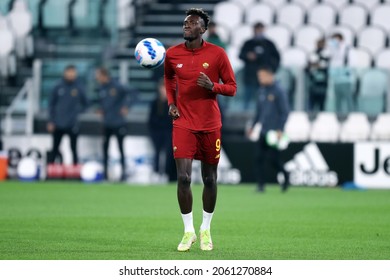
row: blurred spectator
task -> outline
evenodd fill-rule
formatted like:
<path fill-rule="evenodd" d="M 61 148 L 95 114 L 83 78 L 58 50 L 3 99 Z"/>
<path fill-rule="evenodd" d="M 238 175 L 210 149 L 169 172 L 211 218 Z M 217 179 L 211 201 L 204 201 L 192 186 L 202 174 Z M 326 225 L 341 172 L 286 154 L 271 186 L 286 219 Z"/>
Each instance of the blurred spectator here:
<path fill-rule="evenodd" d="M 74 65 L 70 65 L 65 68 L 62 80 L 54 87 L 49 99 L 49 120 L 47 127 L 48 132 L 52 133 L 53 139 L 53 148 L 50 159 L 49 157 L 49 163 L 54 163 L 59 153 L 59 148 L 62 138 L 66 134 L 69 136 L 73 159 L 73 164 L 78 164 L 77 141 L 79 129 L 77 121 L 79 115 L 87 106 L 87 98 L 84 90 L 84 86 L 77 80 L 77 71 Z"/>
<path fill-rule="evenodd" d="M 126 180 L 126 169 L 124 149 L 124 139 L 127 133 L 126 122 L 127 124 L 126 118 L 128 114 L 128 110 L 130 103 L 130 91 L 125 87 L 113 79 L 112 79 L 108 70 L 102 67 L 96 70 L 95 77 L 100 86 L 98 100 L 100 108 L 97 112 L 103 116 L 103 162 L 105 178 L 108 179 L 108 151 L 110 138 L 113 134 L 116 137 L 120 154 L 120 162 L 122 170 L 120 178 L 122 180 Z"/>
<path fill-rule="evenodd" d="M 245 42 L 239 54 L 239 58 L 244 61 L 244 82 L 245 86 L 244 97 L 244 109 L 248 109 L 250 104 L 253 100 L 254 95 L 258 89 L 258 81 L 256 73 L 259 66 L 264 66 L 270 69 L 275 73 L 279 67 L 280 59 L 280 55 L 273 42 L 266 38 L 264 34 L 265 30 L 264 24 L 259 22 L 259 23 L 254 24 L 254 37 Z"/>
<path fill-rule="evenodd" d="M 265 177 L 266 173 L 265 164 L 270 163 L 278 172 L 282 172 L 284 176 L 284 181 L 282 185 L 282 191 L 286 191 L 289 184 L 289 174 L 284 168 L 284 164 L 282 161 L 280 151 L 277 147 L 272 146 L 267 141 L 267 134 L 271 131 L 276 131 L 278 141 L 282 137 L 284 126 L 287 120 L 289 112 L 289 107 L 286 93 L 279 85 L 276 81 L 273 73 L 274 69 L 267 68 L 266 66 L 262 66 L 257 72 L 257 76 L 261 85 L 258 90 L 258 98 L 256 114 L 252 123 L 252 127 L 248 132 L 248 136 L 251 134 L 256 123 L 260 123 L 261 125 L 260 137 L 257 143 L 257 165 L 258 163 L 257 170 L 258 182 L 257 191 L 264 192 L 266 180 Z"/>
<path fill-rule="evenodd" d="M 175 180 L 174 171 L 176 169 L 172 149 L 172 118 L 169 116 L 168 111 L 167 98 L 164 80 L 162 77 L 158 84 L 158 94 L 155 100 L 151 104 L 148 123 L 151 139 L 154 147 L 155 155 L 154 154 L 153 168 L 154 172 L 162 178 L 164 175 L 168 175 L 171 180 Z"/>
<path fill-rule="evenodd" d="M 208 26 L 208 34 L 207 41 L 211 43 L 221 47 L 224 49 L 226 49 L 226 43 L 222 41 L 217 31 L 217 26 L 215 22 L 210 22 Z"/>
<path fill-rule="evenodd" d="M 330 61 L 330 72 L 332 79 L 334 87 L 335 101 L 336 112 L 341 114 L 343 104 L 345 104 L 347 113 L 354 110 L 353 100 L 354 84 L 355 79 L 352 70 L 348 66 L 348 58 L 350 47 L 345 43 L 342 33 L 334 33 L 329 41 Z"/>
<path fill-rule="evenodd" d="M 324 110 L 326 96 L 328 85 L 329 54 L 325 47 L 326 42 L 324 38 L 320 38 L 317 42 L 316 50 L 309 56 L 309 62 L 307 68 L 307 74 L 309 81 L 309 110 L 312 111 L 316 108 L 320 111 Z"/>

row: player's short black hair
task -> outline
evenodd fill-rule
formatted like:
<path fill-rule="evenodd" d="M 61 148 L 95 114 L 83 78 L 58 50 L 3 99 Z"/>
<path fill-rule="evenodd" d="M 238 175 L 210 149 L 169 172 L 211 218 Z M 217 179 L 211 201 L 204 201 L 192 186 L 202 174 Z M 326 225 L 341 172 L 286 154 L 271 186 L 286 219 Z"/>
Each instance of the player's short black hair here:
<path fill-rule="evenodd" d="M 110 73 L 108 69 L 104 67 L 100 67 L 96 70 L 100 72 L 100 74 L 101 74 L 106 77 L 110 77 Z"/>
<path fill-rule="evenodd" d="M 343 38 L 344 38 L 342 34 L 338 32 L 337 32 L 333 34 L 332 37 L 333 38 L 338 38 L 339 40 L 343 40 Z"/>
<path fill-rule="evenodd" d="M 260 22 L 256 22 L 253 26 L 254 29 L 260 29 L 261 27 L 261 29 L 265 28 L 265 27 L 264 23 Z"/>
<path fill-rule="evenodd" d="M 70 64 L 65 67 L 64 72 L 68 71 L 69 70 L 76 70 L 76 66 L 72 64 Z"/>
<path fill-rule="evenodd" d="M 186 13 L 187 16 L 192 15 L 196 15 L 203 19 L 204 24 L 204 28 L 207 30 L 208 29 L 208 25 L 210 21 L 210 18 L 207 12 L 200 8 L 191 8 L 187 10 Z"/>
<path fill-rule="evenodd" d="M 275 72 L 273 68 L 269 65 L 265 64 L 260 64 L 257 68 L 257 72 L 260 71 L 265 71 L 272 74 L 275 74 Z"/>

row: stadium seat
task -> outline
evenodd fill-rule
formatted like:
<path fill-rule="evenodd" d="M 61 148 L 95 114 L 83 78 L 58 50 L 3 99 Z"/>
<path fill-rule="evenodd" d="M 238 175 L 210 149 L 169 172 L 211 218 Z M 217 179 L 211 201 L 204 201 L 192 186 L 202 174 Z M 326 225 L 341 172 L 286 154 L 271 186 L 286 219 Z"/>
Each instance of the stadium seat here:
<path fill-rule="evenodd" d="M 328 4 L 320 4 L 314 6 L 310 9 L 309 9 L 307 13 L 308 15 L 308 23 L 317 25 L 318 26 L 322 28 L 322 32 L 327 30 L 335 24 L 336 20 L 336 12 L 334 8 Z"/>
<path fill-rule="evenodd" d="M 305 8 L 307 10 L 312 7 L 316 5 L 317 3 L 318 5 L 318 0 L 290 0 L 291 3 L 298 4 Z"/>
<path fill-rule="evenodd" d="M 11 1 L 4 0 L 2 1 L 0 1 L 0 15 L 6 15 L 8 13 L 9 9 L 9 2 Z"/>
<path fill-rule="evenodd" d="M 339 139 L 340 128 L 340 124 L 335 113 L 331 112 L 320 112 L 312 123 L 312 126 L 310 134 L 310 140 L 317 142 L 337 142 Z"/>
<path fill-rule="evenodd" d="M 296 47 L 291 47 L 287 49 L 282 53 L 282 57 L 281 64 L 284 66 L 298 68 L 302 68 L 306 67 L 307 63 L 307 55 L 306 51 L 300 48 Z"/>
<path fill-rule="evenodd" d="M 117 3 L 117 8 L 118 14 L 117 25 L 120 30 L 126 29 L 126 28 L 130 27 L 133 22 L 134 22 L 135 14 L 135 10 L 133 5 L 133 0 L 118 0 Z"/>
<path fill-rule="evenodd" d="M 371 127 L 370 123 L 366 114 L 361 112 L 352 112 L 348 114 L 346 119 L 341 126 L 340 137 L 340 142 L 351 142 L 368 140 L 370 135 Z"/>
<path fill-rule="evenodd" d="M 235 46 L 240 48 L 246 40 L 250 39 L 251 38 L 254 36 L 253 26 L 251 25 L 242 25 L 238 27 L 231 31 L 231 45 Z"/>
<path fill-rule="evenodd" d="M 75 27 L 78 28 L 93 28 L 98 26 L 99 16 L 99 9 L 100 1 L 99 1 L 78 0 L 72 8 L 72 14 L 74 19 Z"/>
<path fill-rule="evenodd" d="M 389 70 L 390 70 L 390 49 L 385 49 L 381 51 L 375 56 L 375 66 L 378 68 L 383 68 Z"/>
<path fill-rule="evenodd" d="M 319 39 L 324 35 L 320 29 L 320 28 L 314 25 L 306 25 L 296 30 L 296 31 L 294 35 L 295 40 L 294 41 L 294 45 L 303 49 L 307 51 L 305 52 L 310 52 L 314 51 L 316 47 L 317 41 Z"/>
<path fill-rule="evenodd" d="M 323 0 L 320 2 L 324 3 L 329 4 L 334 7 L 338 10 L 339 10 L 343 7 L 349 4 L 349 0 Z"/>
<path fill-rule="evenodd" d="M 381 28 L 373 26 L 367 26 L 362 30 L 358 33 L 357 40 L 357 45 L 358 47 L 362 47 L 368 49 L 371 53 L 371 55 L 374 55 L 382 49 L 385 48 L 386 42 L 386 35 L 385 31 Z"/>
<path fill-rule="evenodd" d="M 256 3 L 253 5 L 249 5 L 251 6 L 246 7 L 245 14 L 245 22 L 248 24 L 252 25 L 257 22 L 261 22 L 266 25 L 268 25 L 272 24 L 274 16 L 274 11 L 272 7 L 267 4 L 263 3 Z"/>
<path fill-rule="evenodd" d="M 297 4 L 293 4 L 291 3 L 282 6 L 276 10 L 277 15 L 276 18 L 276 22 L 280 24 L 283 24 L 288 26 L 293 30 L 295 30 L 302 26 L 304 22 L 305 16 L 305 12 L 303 7 Z"/>
<path fill-rule="evenodd" d="M 44 6 L 43 9 L 43 19 L 44 27 L 49 28 L 64 28 L 68 27 L 69 21 L 69 8 L 68 10 L 70 0 L 56 1 L 58 0 L 48 0 Z"/>
<path fill-rule="evenodd" d="M 280 52 L 291 46 L 291 32 L 287 26 L 281 25 L 272 25 L 267 27 L 266 28 L 265 32 L 267 37 L 274 42 L 274 43 Z"/>
<path fill-rule="evenodd" d="M 285 132 L 288 136 L 291 142 L 302 142 L 309 141 L 311 124 L 310 123 L 307 113 L 302 111 L 291 111 L 288 117 L 287 121 L 285 125 Z"/>
<path fill-rule="evenodd" d="M 370 115 L 376 115 L 384 111 L 385 105 L 385 98 L 388 88 L 388 74 L 380 69 L 374 68 L 370 68 L 362 72 L 360 76 L 360 85 L 357 99 L 358 109 L 360 112 L 364 112 Z"/>
<path fill-rule="evenodd" d="M 344 39 L 344 41 L 350 46 L 354 46 L 355 36 L 354 30 L 350 27 L 345 25 L 336 25 L 334 26 L 329 28 L 327 32 L 328 36 L 330 36 L 335 33 L 340 33 L 343 35 Z"/>
<path fill-rule="evenodd" d="M 251 6 L 254 2 L 255 4 L 256 0 L 231 0 L 229 1 L 240 5 L 240 7 L 241 5 L 243 9 L 245 9 L 249 6 Z"/>
<path fill-rule="evenodd" d="M 367 23 L 367 18 L 368 14 L 366 9 L 363 6 L 359 5 L 355 5 L 351 4 L 343 8 L 340 12 L 340 18 L 339 23 L 345 25 L 349 26 L 356 32 L 360 31 Z"/>
<path fill-rule="evenodd" d="M 104 1 L 100 3 L 100 6 L 103 6 L 102 11 L 103 9 L 103 16 L 102 21 L 103 19 L 104 28 L 107 30 L 113 30 L 118 28 L 117 20 L 118 16 L 117 6 L 117 1 L 110 1 L 104 2 Z M 132 5 L 127 6 L 131 9 L 126 9 L 131 12 Z"/>
<path fill-rule="evenodd" d="M 30 33 L 32 30 L 32 16 L 28 9 L 27 5 L 25 1 L 18 0 L 14 2 L 12 10 L 9 13 L 7 17 L 11 28 L 15 37 L 15 45 L 16 53 L 19 58 L 31 57 L 33 53 L 33 39 Z"/>
<path fill-rule="evenodd" d="M 382 113 L 377 116 L 377 117 L 372 126 L 371 137 L 372 140 L 390 140 L 390 125 L 389 127 L 390 119 L 390 113 Z"/>
<path fill-rule="evenodd" d="M 349 66 L 353 68 L 366 68 L 371 67 L 372 63 L 372 57 L 369 50 L 361 47 L 359 48 L 351 48 L 349 51 L 348 62 L 348 66 Z"/>
<path fill-rule="evenodd" d="M 235 3 L 231 2 L 220 2 L 214 6 L 214 13 L 213 17 L 215 22 L 220 25 L 226 26 L 230 30 L 238 26 L 243 22 L 243 18 L 244 12 L 241 6 Z"/>
<path fill-rule="evenodd" d="M 268 4 L 274 8 L 275 10 L 280 8 L 280 7 L 284 5 L 289 1 L 287 0 L 263 0 L 260 2 Z"/>
<path fill-rule="evenodd" d="M 39 12 L 39 5 L 41 0 L 27 0 L 28 8 L 29 6 L 29 11 L 31 12 L 32 16 L 33 25 L 35 28 L 38 24 Z"/>
<path fill-rule="evenodd" d="M 374 9 L 373 8 L 377 7 L 376 6 L 381 4 L 381 0 L 353 0 L 353 3 L 359 4 L 363 6 L 368 10 L 370 11 Z"/>
<path fill-rule="evenodd" d="M 379 26 L 383 28 L 388 32 L 390 32 L 390 24 L 389 20 L 390 8 L 390 2 L 386 4 L 378 6 L 371 12 L 371 24 Z"/>
<path fill-rule="evenodd" d="M 0 43 L 1 41 L 0 48 L 0 76 L 4 77 L 8 77 L 16 73 L 16 61 L 14 56 L 12 53 L 14 49 L 14 37 L 11 31 L 8 26 L 5 18 L 0 15 Z"/>

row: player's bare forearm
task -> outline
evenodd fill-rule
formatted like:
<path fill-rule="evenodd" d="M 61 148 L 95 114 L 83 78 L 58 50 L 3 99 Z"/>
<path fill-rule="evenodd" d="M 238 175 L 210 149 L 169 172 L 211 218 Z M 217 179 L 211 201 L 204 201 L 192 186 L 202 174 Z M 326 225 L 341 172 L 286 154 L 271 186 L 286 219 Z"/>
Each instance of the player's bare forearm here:
<path fill-rule="evenodd" d="M 173 118 L 171 119 L 175 120 L 180 117 L 180 114 L 178 109 L 175 104 L 173 104 L 173 103 L 169 105 L 169 115 Z"/>

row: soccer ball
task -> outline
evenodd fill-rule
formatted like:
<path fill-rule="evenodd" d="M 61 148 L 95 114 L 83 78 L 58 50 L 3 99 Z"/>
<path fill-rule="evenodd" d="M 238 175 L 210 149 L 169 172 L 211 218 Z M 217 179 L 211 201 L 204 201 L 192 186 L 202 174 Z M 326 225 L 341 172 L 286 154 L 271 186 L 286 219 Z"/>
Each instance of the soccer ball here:
<path fill-rule="evenodd" d="M 99 163 L 94 161 L 91 161 L 84 163 L 81 169 L 80 176 L 82 180 L 83 181 L 88 183 L 99 182 L 103 180 L 103 166 Z"/>
<path fill-rule="evenodd" d="M 150 69 L 156 68 L 163 64 L 165 58 L 166 52 L 164 45 L 158 40 L 154 38 L 147 38 L 140 41 L 137 45 L 135 49 L 135 57 L 137 61 L 142 67 Z"/>
<path fill-rule="evenodd" d="M 38 179 L 39 177 L 39 167 L 35 159 L 34 159 L 30 157 L 26 157 L 22 159 L 21 160 L 17 167 L 17 173 L 19 180 L 24 181 L 34 181 Z"/>

